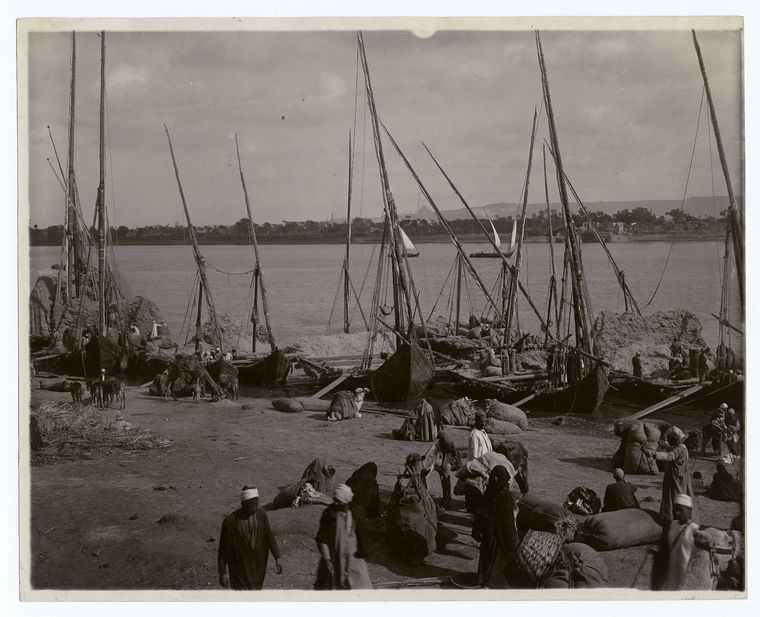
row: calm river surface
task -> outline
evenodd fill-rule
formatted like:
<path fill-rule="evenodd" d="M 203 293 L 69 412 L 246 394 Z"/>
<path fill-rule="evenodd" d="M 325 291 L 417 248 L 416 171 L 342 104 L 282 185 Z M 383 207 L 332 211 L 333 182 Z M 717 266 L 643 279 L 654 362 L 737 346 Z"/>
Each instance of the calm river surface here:
<path fill-rule="evenodd" d="M 265 245 L 260 248 L 264 278 L 272 311 L 273 327 L 283 345 L 291 343 L 301 335 L 325 334 L 335 295 L 344 248 L 339 245 Z M 675 242 L 659 291 L 646 311 L 684 308 L 694 312 L 703 324 L 703 336 L 712 348 L 717 344 L 717 322 L 710 314 L 719 312 L 721 292 L 722 243 L 713 241 Z M 136 293 L 146 296 L 158 304 L 173 334 L 177 334 L 182 326 L 196 274 L 191 245 L 173 246 L 128 246 L 115 248 L 120 271 L 129 279 Z M 229 314 L 238 324 L 249 318 L 245 313 L 250 289 L 250 275 L 227 276 L 211 268 L 232 272 L 243 272 L 252 269 L 252 250 L 247 246 L 208 245 L 200 247 L 209 267 L 210 283 L 218 312 Z M 649 300 L 663 271 L 671 246 L 670 242 L 625 242 L 608 245 L 642 309 Z M 457 251 L 449 244 L 419 244 L 420 256 L 411 261 L 424 313 L 430 312 L 452 267 Z M 593 310 L 623 311 L 623 298 L 602 247 L 596 243 L 582 246 L 586 274 Z M 545 312 L 550 261 L 548 244 L 527 242 L 520 277 L 540 310 Z M 30 283 L 33 284 L 38 272 L 56 262 L 59 254 L 58 247 L 32 247 L 30 257 Z M 374 245 L 354 245 L 352 249 L 352 277 L 358 290 L 364 280 L 368 262 L 375 249 Z M 477 259 L 472 261 L 488 287 L 494 286 L 501 262 L 495 259 Z M 521 326 L 537 332 L 537 320 L 523 299 L 518 310 Z M 732 269 L 732 322 L 739 324 L 741 320 L 735 273 Z M 361 297 L 365 307 L 370 303 L 375 272 L 374 264 Z M 485 300 L 471 282 L 470 293 L 476 314 L 480 314 Z M 342 306 L 338 297 L 332 330 L 336 331 L 342 327 Z M 561 244 L 555 244 L 555 262 L 561 275 Z M 465 246 L 468 251 L 487 250 L 487 244 Z M 463 291 L 463 313 L 468 310 L 467 294 Z M 448 290 L 438 304 L 445 304 Z"/>

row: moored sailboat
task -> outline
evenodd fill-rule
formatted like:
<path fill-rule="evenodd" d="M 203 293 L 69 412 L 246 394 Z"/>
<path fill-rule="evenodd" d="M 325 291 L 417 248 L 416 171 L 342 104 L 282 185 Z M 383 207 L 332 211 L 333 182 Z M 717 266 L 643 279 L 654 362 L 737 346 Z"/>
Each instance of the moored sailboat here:
<path fill-rule="evenodd" d="M 509 246 L 503 251 L 500 237 L 490 217 L 488 218 L 492 233 L 493 240 L 493 244 L 496 248 L 492 251 L 482 251 L 471 253 L 468 257 L 475 258 L 500 258 L 501 256 L 510 257 L 515 251 L 517 239 L 517 217 L 514 218 L 512 228 Z"/>
<path fill-rule="evenodd" d="M 116 266 L 113 250 L 109 256 L 110 233 L 105 195 L 105 108 L 106 62 L 105 32 L 101 32 L 99 132 L 99 177 L 93 226 L 97 225 L 97 237 L 92 239 L 81 213 L 75 173 L 76 33 L 72 33 L 71 79 L 69 106 L 68 157 L 66 174 L 59 162 L 60 182 L 65 194 L 64 236 L 60 263 L 55 268 L 40 274 L 30 294 L 30 336 L 33 351 L 32 360 L 36 368 L 75 376 L 96 377 L 104 370 L 109 374 L 128 371 L 141 375 L 147 374 L 155 358 L 161 355 L 161 348 L 173 346 L 166 330 L 155 340 L 148 340 L 155 325 L 162 322 L 160 312 L 154 304 L 142 296 L 136 296 Z"/>

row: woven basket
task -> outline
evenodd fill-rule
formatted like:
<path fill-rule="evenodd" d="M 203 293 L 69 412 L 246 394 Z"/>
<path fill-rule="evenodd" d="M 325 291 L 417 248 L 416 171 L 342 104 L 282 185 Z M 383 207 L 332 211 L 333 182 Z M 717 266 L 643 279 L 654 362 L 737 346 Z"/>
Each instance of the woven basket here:
<path fill-rule="evenodd" d="M 565 537 L 549 532 L 531 530 L 527 531 L 520 545 L 517 550 L 516 561 L 518 568 L 530 577 L 534 583 L 538 583 L 545 577 L 556 560 L 561 548 L 565 541 Z"/>

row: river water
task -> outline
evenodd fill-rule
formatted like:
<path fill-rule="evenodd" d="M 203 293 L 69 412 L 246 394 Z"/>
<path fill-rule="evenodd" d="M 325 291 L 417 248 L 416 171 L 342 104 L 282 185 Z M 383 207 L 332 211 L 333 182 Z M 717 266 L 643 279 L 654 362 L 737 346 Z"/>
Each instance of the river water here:
<path fill-rule="evenodd" d="M 703 336 L 713 349 L 717 343 L 717 322 L 710 314 L 719 312 L 721 293 L 722 243 L 713 241 L 682 242 L 623 242 L 609 246 L 641 308 L 650 300 L 661 275 L 662 279 L 658 292 L 646 311 L 683 308 L 694 312 L 703 324 Z M 290 344 L 300 336 L 325 333 L 335 297 L 344 248 L 338 245 L 262 245 L 260 249 L 264 278 L 272 311 L 273 328 L 280 344 Z M 183 324 L 196 274 L 191 245 L 173 246 L 127 246 L 115 248 L 119 270 L 128 278 L 136 293 L 146 296 L 158 304 L 173 334 L 177 334 Z M 251 275 L 225 275 L 217 270 L 233 273 L 250 271 L 253 263 L 252 250 L 247 246 L 209 245 L 200 247 L 207 261 L 211 288 L 218 312 L 229 314 L 236 323 L 247 322 L 246 308 L 250 291 Z M 420 257 L 410 260 L 424 313 L 429 314 L 437 299 L 439 308 L 444 307 L 449 296 L 449 286 L 439 299 L 444 282 L 454 263 L 456 252 L 451 244 L 420 244 Z M 595 313 L 603 310 L 620 311 L 624 310 L 623 297 L 602 247 L 595 243 L 582 245 L 584 265 L 592 307 Z M 520 277 L 541 313 L 546 310 L 550 257 L 548 244 L 526 242 Z M 353 245 L 351 257 L 351 273 L 357 290 L 361 287 L 371 254 L 376 258 L 374 245 Z M 37 273 L 57 261 L 60 249 L 53 247 L 32 247 L 30 257 L 30 284 L 34 283 Z M 480 314 L 486 301 L 471 281 L 462 291 L 462 313 Z M 474 259 L 474 264 L 486 286 L 492 288 L 501 267 L 499 259 Z M 520 300 L 519 317 L 522 328 L 537 332 L 537 319 L 525 301 Z M 731 321 L 742 324 L 735 273 L 732 268 L 731 297 Z M 363 305 L 370 303 L 375 273 L 373 264 L 361 296 Z M 331 328 L 336 331 L 342 327 L 342 303 L 338 296 Z M 560 275 L 562 245 L 554 244 L 555 262 Z M 487 249 L 487 245 L 464 245 L 468 252 Z M 361 317 L 356 313 L 353 320 L 359 325 Z"/>
<path fill-rule="evenodd" d="M 722 243 L 711 241 L 680 242 L 624 242 L 609 246 L 643 312 L 681 308 L 690 310 L 702 321 L 704 338 L 713 350 L 718 341 L 717 321 L 710 315 L 719 311 L 721 295 Z M 271 307 L 273 329 L 281 345 L 292 343 L 300 336 L 325 334 L 335 299 L 331 333 L 342 329 L 342 299 L 336 293 L 344 248 L 338 245 L 262 245 L 260 249 L 264 276 Z M 191 245 L 172 246 L 128 246 L 115 248 L 119 269 L 128 279 L 136 292 L 158 303 L 175 339 L 183 326 L 196 276 L 196 272 Z M 201 248 L 207 262 L 210 284 L 218 312 L 230 315 L 236 323 L 247 323 L 251 275 L 221 274 L 251 271 L 253 260 L 250 246 L 206 245 Z M 454 264 L 456 251 L 450 244 L 419 244 L 420 256 L 410 260 L 425 315 L 431 311 Z M 585 243 L 582 248 L 585 271 L 593 310 L 623 311 L 623 297 L 601 245 Z M 546 310 L 550 256 L 548 244 L 527 242 L 520 277 L 542 314 Z M 376 247 L 372 245 L 352 246 L 352 277 L 359 291 L 372 256 L 373 260 L 361 298 L 364 307 L 370 304 L 375 273 Z M 30 257 L 30 284 L 34 283 L 38 272 L 59 260 L 58 247 L 32 247 Z M 683 408 L 656 415 L 687 428 L 698 428 L 708 419 L 707 412 Z M 472 260 L 486 286 L 493 287 L 500 269 L 500 259 L 477 259 Z M 462 292 L 462 313 L 467 314 L 470 301 L 476 314 L 480 314 L 485 301 L 472 282 Z M 736 276 L 732 268 L 730 320 L 737 325 L 742 323 Z M 538 322 L 527 303 L 521 299 L 519 315 L 521 327 L 538 333 Z M 617 403 L 601 407 L 600 418 L 609 420 L 634 411 Z M 561 275 L 561 244 L 554 244 L 557 267 Z M 487 245 L 464 245 L 468 252 L 487 250 Z M 439 301 L 439 307 L 445 306 L 449 293 L 448 285 Z M 662 276 L 662 281 L 652 303 L 645 308 Z M 277 391 L 250 395 L 278 395 Z M 353 322 L 358 325 L 361 319 L 356 312 Z M 738 353 L 742 343 L 733 343 Z"/>

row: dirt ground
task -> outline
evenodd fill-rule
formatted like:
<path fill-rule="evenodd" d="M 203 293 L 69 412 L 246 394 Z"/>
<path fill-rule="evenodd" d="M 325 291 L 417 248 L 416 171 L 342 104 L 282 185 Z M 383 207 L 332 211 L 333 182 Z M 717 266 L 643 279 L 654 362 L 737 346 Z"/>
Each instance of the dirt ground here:
<path fill-rule="evenodd" d="M 237 507 L 240 488 L 245 484 L 258 486 L 264 505 L 276 495 L 278 488 L 298 479 L 309 461 L 323 455 L 337 469 L 339 482 L 368 460 L 378 463 L 381 498 L 388 499 L 398 469 L 409 452 L 425 452 L 428 443 L 394 441 L 390 433 L 403 421 L 399 416 L 368 411 L 361 419 L 329 424 L 320 413 L 279 413 L 264 398 L 217 402 L 162 401 L 130 389 L 124 419 L 173 442 L 170 448 L 136 452 L 118 452 L 108 457 L 32 466 L 31 473 L 31 584 L 38 589 L 218 589 L 216 569 L 217 544 L 222 518 Z M 580 485 L 592 488 L 601 496 L 611 477 L 611 457 L 619 443 L 610 429 L 575 419 L 563 426 L 553 426 L 549 420 L 535 420 L 520 438 L 530 452 L 530 496 L 561 503 L 569 491 Z M 456 511 L 444 514 L 441 521 L 461 533 L 443 554 L 433 553 L 422 567 L 411 567 L 394 560 L 383 545 L 382 520 L 371 523 L 369 569 L 374 584 L 390 583 L 449 576 L 477 570 L 477 547 L 464 529 L 468 524 L 461 499 L 455 498 Z M 268 512 L 282 550 L 283 575 L 276 575 L 271 561 L 264 587 L 272 589 L 309 589 L 313 585 L 318 559 L 314 538 L 322 509 L 321 505 Z M 647 546 L 602 553 L 610 570 L 610 586 L 646 588 L 648 577 Z M 717 502 L 698 495 L 699 522 L 727 529 L 739 506 Z M 642 507 L 659 508 L 662 475 L 628 477 L 638 488 Z M 692 463 L 707 479 L 712 477 L 714 458 L 696 459 Z M 34 400 L 70 400 L 68 394 L 34 390 Z M 441 496 L 437 477 L 430 484 L 435 497 Z M 466 445 L 467 432 L 456 430 L 457 441 Z"/>

